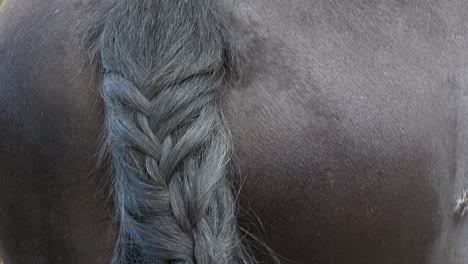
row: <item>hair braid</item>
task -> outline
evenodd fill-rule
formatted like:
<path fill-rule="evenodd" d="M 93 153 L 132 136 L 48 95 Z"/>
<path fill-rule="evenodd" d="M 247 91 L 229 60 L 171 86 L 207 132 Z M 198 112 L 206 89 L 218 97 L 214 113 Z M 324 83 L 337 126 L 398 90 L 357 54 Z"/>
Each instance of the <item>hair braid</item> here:
<path fill-rule="evenodd" d="M 92 36 L 96 39 L 95 50 L 99 56 L 103 69 L 102 94 L 105 103 L 107 137 L 106 146 L 109 150 L 115 174 L 114 184 L 115 200 L 120 227 L 113 263 L 252 263 L 242 244 L 235 220 L 234 200 L 225 169 L 230 153 L 229 136 L 223 124 L 219 100 L 221 96 L 226 68 L 235 69 L 236 58 L 232 42 L 234 37 L 227 21 L 228 16 L 217 1 L 201 0 L 140 0 L 136 1 L 109 1 L 97 22 Z"/>

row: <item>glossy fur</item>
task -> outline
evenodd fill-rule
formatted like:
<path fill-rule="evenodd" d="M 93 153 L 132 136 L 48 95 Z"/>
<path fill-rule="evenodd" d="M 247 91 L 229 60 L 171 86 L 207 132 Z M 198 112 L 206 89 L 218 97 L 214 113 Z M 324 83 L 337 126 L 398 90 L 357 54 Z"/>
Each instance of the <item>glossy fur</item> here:
<path fill-rule="evenodd" d="M 240 225 L 265 241 L 285 263 L 381 263 L 462 264 L 468 262 L 468 220 L 454 216 L 456 201 L 468 186 L 465 169 L 468 162 L 467 127 L 468 3 L 462 0 L 444 1 L 383 1 L 329 1 L 233 0 L 234 17 L 240 24 L 241 81 L 233 79 L 224 98 L 223 108 L 232 134 L 234 151 L 233 178 L 240 192 L 237 202 L 243 209 L 239 217 Z M 85 1 L 45 0 L 6 0 L 0 11 L 0 243 L 7 264 L 36 263 L 110 263 L 115 237 L 112 227 L 112 201 L 109 197 L 111 176 L 95 168 L 104 122 L 103 104 L 99 96 L 99 72 L 83 52 L 73 33 L 89 4 Z M 272 262 L 260 246 L 256 258 Z"/>

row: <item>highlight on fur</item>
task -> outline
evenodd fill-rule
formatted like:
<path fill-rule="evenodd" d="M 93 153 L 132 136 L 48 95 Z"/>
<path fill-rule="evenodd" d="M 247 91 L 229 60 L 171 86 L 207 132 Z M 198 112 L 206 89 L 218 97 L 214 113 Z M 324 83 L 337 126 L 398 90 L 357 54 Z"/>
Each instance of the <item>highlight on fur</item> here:
<path fill-rule="evenodd" d="M 462 217 L 466 214 L 468 203 L 468 191 L 466 190 L 464 190 L 461 197 L 456 200 L 456 204 L 455 209 L 454 211 L 457 216 L 461 218 Z"/>
<path fill-rule="evenodd" d="M 223 91 L 226 71 L 236 71 L 235 33 L 225 7 L 215 0 L 153 0 L 125 1 L 109 0 L 98 4 L 98 11 L 94 14 L 95 20 L 88 24 L 88 40 L 103 72 L 101 92 L 105 105 L 106 139 L 105 145 L 110 155 L 114 175 L 113 191 L 119 229 L 113 263 L 255 263 L 244 246 L 235 220 L 235 202 L 226 171 L 226 165 L 230 156 L 230 136 L 223 123 L 220 101 Z"/>

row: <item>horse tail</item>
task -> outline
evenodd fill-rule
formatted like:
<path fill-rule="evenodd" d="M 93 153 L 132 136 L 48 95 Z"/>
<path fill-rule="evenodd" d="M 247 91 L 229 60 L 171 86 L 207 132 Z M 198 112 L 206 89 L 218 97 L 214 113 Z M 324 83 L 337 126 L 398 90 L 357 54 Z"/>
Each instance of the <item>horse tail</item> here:
<path fill-rule="evenodd" d="M 110 0 L 103 3 L 91 26 L 96 57 L 102 68 L 102 84 L 101 91 L 105 107 L 106 146 L 112 166 L 114 200 L 119 228 L 113 263 L 254 263 L 243 244 L 235 218 L 235 201 L 227 175 L 226 167 L 230 154 L 230 136 L 223 122 L 220 102 L 227 73 L 236 71 L 235 33 L 231 27 L 228 11 L 216 0 L 155 0 L 123 1 Z"/>

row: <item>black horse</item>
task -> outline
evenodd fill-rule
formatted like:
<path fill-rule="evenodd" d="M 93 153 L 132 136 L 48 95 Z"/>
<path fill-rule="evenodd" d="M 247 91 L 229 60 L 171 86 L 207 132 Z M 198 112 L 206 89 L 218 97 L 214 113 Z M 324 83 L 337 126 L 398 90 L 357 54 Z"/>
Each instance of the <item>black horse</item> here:
<path fill-rule="evenodd" d="M 291 263 L 392 263 L 457 264 L 468 263 L 468 227 L 463 215 L 466 202 L 468 151 L 468 100 L 466 94 L 468 75 L 468 2 L 461 0 L 388 0 L 308 1 L 260 0 L 216 1 L 212 0 L 136 1 L 98 0 L 5 0 L 0 10 L 0 248 L 5 264 L 38 263 L 252 263 L 256 261 Z"/>

